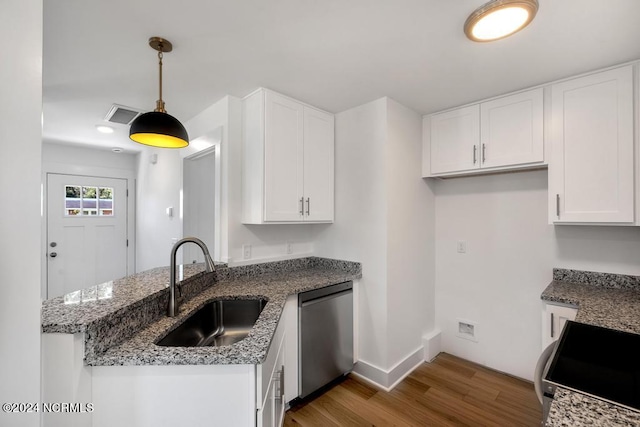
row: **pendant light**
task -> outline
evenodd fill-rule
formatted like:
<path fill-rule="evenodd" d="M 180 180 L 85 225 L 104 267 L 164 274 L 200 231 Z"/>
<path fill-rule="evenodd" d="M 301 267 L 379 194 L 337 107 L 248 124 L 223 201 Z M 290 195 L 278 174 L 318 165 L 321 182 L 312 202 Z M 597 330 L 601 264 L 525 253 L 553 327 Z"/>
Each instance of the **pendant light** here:
<path fill-rule="evenodd" d="M 519 31 L 527 26 L 534 18 L 538 10 L 538 0 L 492 0 L 478 8 L 469 16 L 464 25 L 464 31 L 467 37 L 473 41 L 480 42 L 485 42 L 492 41 L 504 38 Z"/>
<path fill-rule="evenodd" d="M 130 130 L 130 139 L 141 144 L 162 148 L 182 148 L 188 146 L 189 142 L 187 131 L 181 123 L 175 118 L 167 113 L 165 109 L 165 105 L 162 99 L 162 65 L 163 53 L 172 52 L 172 45 L 169 41 L 159 37 L 153 37 L 149 39 L 149 44 L 154 50 L 158 51 L 159 65 L 159 98 L 156 102 L 156 109 L 152 112 L 148 112 L 137 117 L 131 125 Z"/>

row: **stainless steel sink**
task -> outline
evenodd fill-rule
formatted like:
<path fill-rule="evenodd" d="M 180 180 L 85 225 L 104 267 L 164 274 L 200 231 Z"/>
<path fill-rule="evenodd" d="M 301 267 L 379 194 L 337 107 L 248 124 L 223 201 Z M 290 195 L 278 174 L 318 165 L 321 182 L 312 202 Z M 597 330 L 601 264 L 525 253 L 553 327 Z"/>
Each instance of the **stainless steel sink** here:
<path fill-rule="evenodd" d="M 184 347 L 207 346 L 224 346 L 233 344 L 245 338 L 253 327 L 261 312 L 268 301 L 264 299 L 252 299 L 250 300 L 215 300 L 208 303 L 189 317 L 179 326 L 156 343 L 160 346 Z"/>

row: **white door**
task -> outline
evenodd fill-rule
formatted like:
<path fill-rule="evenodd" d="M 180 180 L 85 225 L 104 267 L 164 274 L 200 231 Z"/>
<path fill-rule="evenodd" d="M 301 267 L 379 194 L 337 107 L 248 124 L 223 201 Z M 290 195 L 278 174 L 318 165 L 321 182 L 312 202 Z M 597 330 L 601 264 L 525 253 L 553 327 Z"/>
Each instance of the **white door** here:
<path fill-rule="evenodd" d="M 537 89 L 481 103 L 481 140 L 480 157 L 481 167 L 497 167 L 540 162 L 544 161 L 543 154 L 543 88 Z"/>
<path fill-rule="evenodd" d="M 308 107 L 304 107 L 304 207 L 305 221 L 333 221 L 334 187 L 334 116 Z"/>
<path fill-rule="evenodd" d="M 264 221 L 302 221 L 303 176 L 303 105 L 283 96 L 266 90 L 265 99 L 265 202 Z"/>
<path fill-rule="evenodd" d="M 47 297 L 51 298 L 63 295 L 73 291 L 86 288 L 127 275 L 127 180 L 121 179 L 55 174 L 47 174 Z"/>
<path fill-rule="evenodd" d="M 215 150 L 208 150 L 204 153 L 183 159 L 183 237 L 197 237 L 203 241 L 213 257 L 215 246 L 215 226 L 216 222 L 215 213 L 216 196 L 215 191 Z M 202 250 L 196 245 L 189 244 L 182 246 L 183 256 L 183 264 L 204 262 L 204 256 Z"/>
<path fill-rule="evenodd" d="M 474 105 L 430 116 L 430 135 L 431 173 L 434 174 L 475 169 L 479 168 L 479 155 L 480 121 L 479 105 Z"/>
<path fill-rule="evenodd" d="M 550 183 L 550 214 L 553 222 L 633 223 L 634 219 L 634 138 L 633 93 L 633 72 L 632 65 L 559 83 L 552 86 L 552 157 L 549 165 Z"/>

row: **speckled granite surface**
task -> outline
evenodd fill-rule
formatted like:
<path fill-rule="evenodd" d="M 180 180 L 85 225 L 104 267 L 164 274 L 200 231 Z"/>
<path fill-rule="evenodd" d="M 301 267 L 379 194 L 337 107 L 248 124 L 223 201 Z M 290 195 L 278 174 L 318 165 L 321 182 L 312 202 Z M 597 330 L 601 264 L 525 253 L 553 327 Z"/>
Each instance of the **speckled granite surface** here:
<path fill-rule="evenodd" d="M 600 287 L 615 289 L 631 289 L 640 290 L 640 276 L 635 276 L 607 273 L 555 268 L 553 271 L 553 280 L 563 282 L 578 283 L 594 285 Z"/>
<path fill-rule="evenodd" d="M 584 278 L 579 282 L 571 282 L 554 280 L 542 293 L 541 298 L 546 301 L 575 305 L 580 307 L 575 321 L 640 334 L 640 287 L 631 287 L 623 284 L 628 284 L 630 276 L 585 272 L 578 272 L 574 270 L 566 270 L 554 269 L 554 278 L 559 277 L 563 278 L 568 277 L 563 272 L 571 272 L 571 278 Z M 604 277 L 608 277 L 607 281 L 599 281 Z"/>
<path fill-rule="evenodd" d="M 163 316 L 167 301 L 168 269 L 156 269 L 114 282 L 113 297 L 108 300 L 96 300 L 73 304 L 65 304 L 62 298 L 46 301 L 43 305 L 43 332 L 57 332 L 68 333 L 85 332 L 85 363 L 89 365 L 165 365 L 188 364 L 254 364 L 263 362 L 288 295 L 362 277 L 360 263 L 310 257 L 298 259 L 230 268 L 219 268 L 214 275 L 201 273 L 203 266 L 188 266 L 193 277 L 184 283 L 185 289 L 190 285 L 190 295 L 206 289 L 180 305 L 180 315 L 174 319 Z M 230 346 L 189 348 L 155 346 L 155 342 L 180 324 L 192 313 L 212 299 L 238 299 L 259 297 L 269 300 L 247 338 Z"/>
<path fill-rule="evenodd" d="M 573 427 L 596 426 L 608 427 L 613 426 L 640 426 L 640 412 L 633 411 L 621 406 L 616 405 L 585 395 L 560 388 L 557 388 L 546 425 L 553 427 Z"/>
<path fill-rule="evenodd" d="M 574 305 L 578 307 L 576 321 L 588 324 L 640 334 L 640 277 L 574 270 L 554 269 L 553 275 L 554 281 L 543 291 L 541 298 L 545 301 Z M 617 405 L 559 387 L 556 392 L 546 424 L 548 426 L 640 426 L 640 413 Z"/>
<path fill-rule="evenodd" d="M 139 307 L 160 294 L 166 294 L 169 283 L 169 267 L 160 267 L 102 284 L 97 287 L 110 287 L 111 291 L 101 298 L 97 295 L 94 299 L 92 293 L 86 290 L 80 291 L 79 296 L 74 293 L 44 301 L 42 308 L 42 331 L 50 333 L 69 333 L 84 332 L 91 323 L 108 315 L 116 313 L 125 308 Z M 177 276 L 181 281 L 204 273 L 204 264 L 189 264 L 182 267 Z M 218 270 L 224 269 L 225 265 L 217 265 Z M 87 294 L 88 298 L 82 297 Z"/>

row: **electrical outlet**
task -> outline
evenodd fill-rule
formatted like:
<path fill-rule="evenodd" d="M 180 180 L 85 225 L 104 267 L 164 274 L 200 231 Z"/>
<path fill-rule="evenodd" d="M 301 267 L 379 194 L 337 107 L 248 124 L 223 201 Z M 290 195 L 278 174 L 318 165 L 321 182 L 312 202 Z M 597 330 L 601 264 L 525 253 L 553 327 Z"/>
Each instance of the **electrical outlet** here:
<path fill-rule="evenodd" d="M 293 249 L 292 244 L 291 242 L 286 242 L 286 252 L 287 254 L 291 254 L 293 253 Z"/>
<path fill-rule="evenodd" d="M 467 247 L 467 242 L 465 241 L 458 241 L 457 244 L 457 252 L 460 253 L 466 253 Z"/>
<path fill-rule="evenodd" d="M 250 259 L 251 257 L 251 245 L 249 244 L 244 244 L 246 245 L 242 245 L 243 257 L 245 259 Z"/>

